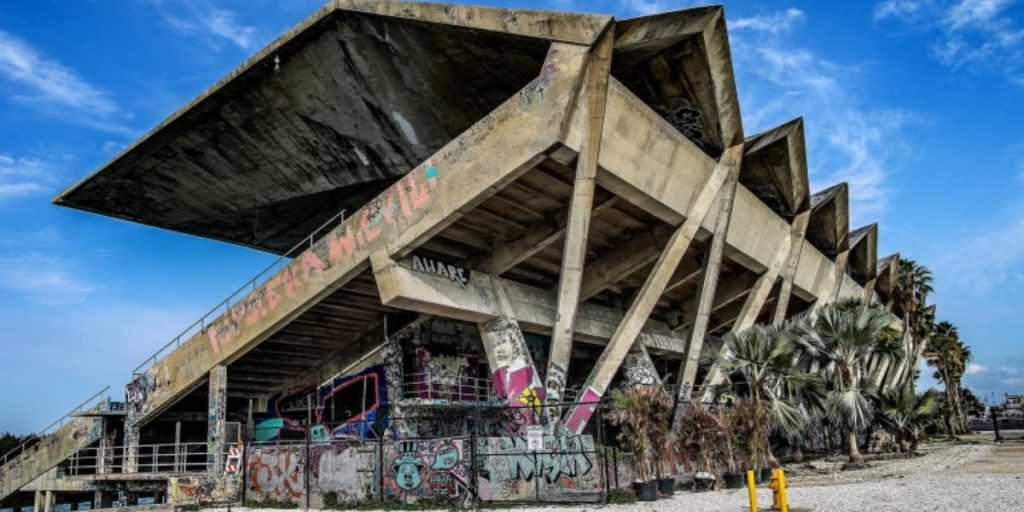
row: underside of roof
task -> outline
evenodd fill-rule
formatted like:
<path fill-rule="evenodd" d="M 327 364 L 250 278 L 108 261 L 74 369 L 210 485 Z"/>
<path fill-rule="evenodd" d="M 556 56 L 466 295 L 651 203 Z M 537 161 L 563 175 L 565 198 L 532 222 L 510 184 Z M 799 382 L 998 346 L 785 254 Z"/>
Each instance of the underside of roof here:
<path fill-rule="evenodd" d="M 720 6 L 691 9 L 615 22 L 608 16 L 401 2 L 338 0 L 325 6 L 238 68 L 100 169 L 57 197 L 55 204 L 278 253 L 288 250 L 341 210 L 353 212 L 399 178 L 544 73 L 541 67 L 553 42 L 591 46 L 607 29 L 616 31 L 612 75 L 711 157 L 744 140 L 723 12 Z"/>

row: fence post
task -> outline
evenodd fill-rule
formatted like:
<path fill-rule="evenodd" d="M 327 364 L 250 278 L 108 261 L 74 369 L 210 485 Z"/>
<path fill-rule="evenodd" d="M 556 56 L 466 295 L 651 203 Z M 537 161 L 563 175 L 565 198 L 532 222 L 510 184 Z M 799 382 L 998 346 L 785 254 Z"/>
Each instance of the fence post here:
<path fill-rule="evenodd" d="M 241 463 L 241 503 L 243 507 L 245 506 L 247 494 L 247 469 L 248 451 L 250 447 L 250 441 L 246 440 L 243 444 Z"/>
<path fill-rule="evenodd" d="M 305 483 L 305 507 L 307 511 L 310 507 L 310 449 L 310 435 L 312 430 L 312 426 L 311 422 L 308 426 L 305 437 L 304 481 Z"/>
<path fill-rule="evenodd" d="M 539 470 L 537 455 L 537 451 L 533 451 L 533 471 L 535 486 L 535 501 L 539 503 L 540 501 L 540 482 L 541 476 Z"/>
<path fill-rule="evenodd" d="M 603 451 L 601 455 L 602 465 L 602 471 L 603 493 L 602 500 L 606 505 L 609 501 L 609 493 L 608 462 L 607 458 L 608 448 L 605 437 L 604 420 L 603 411 L 600 403 L 598 406 L 598 413 L 599 415 L 597 424 L 599 443 Z"/>
<path fill-rule="evenodd" d="M 478 473 L 476 447 L 476 432 L 479 427 L 479 403 L 475 403 L 473 407 L 474 413 L 472 426 L 470 430 L 470 474 L 471 504 L 476 507 L 479 504 L 478 487 Z"/>
<path fill-rule="evenodd" d="M 378 433 L 377 467 L 378 487 L 379 495 L 378 497 L 379 501 L 383 502 L 385 497 L 384 496 L 384 453 L 383 446 L 386 433 L 386 429 L 384 429 L 380 426 L 377 427 Z M 392 424 L 396 418 L 390 418 L 390 414 L 386 414 Z"/>
<path fill-rule="evenodd" d="M 615 489 L 620 489 L 617 455 L 617 445 L 613 445 L 612 447 L 613 467 L 614 473 Z"/>

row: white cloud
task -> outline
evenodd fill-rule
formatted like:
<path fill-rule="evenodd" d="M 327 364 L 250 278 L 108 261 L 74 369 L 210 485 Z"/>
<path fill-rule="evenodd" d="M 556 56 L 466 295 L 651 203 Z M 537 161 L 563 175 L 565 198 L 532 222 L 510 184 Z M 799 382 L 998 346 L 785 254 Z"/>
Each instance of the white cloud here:
<path fill-rule="evenodd" d="M 984 373 L 988 371 L 987 367 L 975 363 L 971 363 L 966 366 L 965 373 L 967 375 L 976 375 Z"/>
<path fill-rule="evenodd" d="M 38 302 L 54 304 L 79 303 L 95 289 L 77 276 L 76 263 L 70 260 L 38 253 L 26 253 L 18 255 L 0 255 L 0 288 L 25 295 Z"/>
<path fill-rule="evenodd" d="M 729 28 L 739 30 L 749 30 L 772 33 L 788 32 L 798 23 L 804 21 L 805 15 L 801 10 L 794 8 L 789 9 L 768 14 L 745 18 L 741 18 L 729 23 Z"/>
<path fill-rule="evenodd" d="M 970 239 L 951 247 L 948 253 L 936 263 L 943 275 L 950 276 L 960 284 L 979 295 L 983 295 L 995 287 L 1004 284 L 1024 262 L 1024 214 L 1006 224 L 1002 224 L 995 228 L 981 233 Z"/>
<path fill-rule="evenodd" d="M 625 11 L 629 14 L 642 16 L 660 13 L 675 10 L 706 5 L 706 3 L 699 0 L 620 0 L 620 4 Z"/>
<path fill-rule="evenodd" d="M 1020 73 L 1024 63 L 1024 29 L 1019 26 L 1018 21 L 1020 12 L 1011 12 L 1018 0 L 887 0 L 875 5 L 875 22 L 893 19 L 919 31 L 935 35 L 931 45 L 932 54 L 935 59 L 954 70 L 966 68 L 977 70 L 997 70 L 1005 74 L 1012 83 L 1024 85 Z"/>
<path fill-rule="evenodd" d="M 161 17 L 169 27 L 181 34 L 199 38 L 215 50 L 220 50 L 222 42 L 226 41 L 244 50 L 251 50 L 255 45 L 256 28 L 240 23 L 235 12 L 205 3 L 192 1 L 168 2 L 161 0 L 152 0 Z"/>
<path fill-rule="evenodd" d="M 801 11 L 791 9 L 758 17 L 756 22 L 749 18 L 739 20 L 748 30 L 735 32 L 731 36 L 743 107 L 745 132 L 755 133 L 802 115 L 807 125 L 808 162 L 813 191 L 844 181 L 850 184 L 851 220 L 853 226 L 878 220 L 885 213 L 891 192 L 887 181 L 894 165 L 894 154 L 902 149 L 900 133 L 908 125 L 919 121 L 919 116 L 899 109 L 872 109 L 865 106 L 866 101 L 855 89 L 856 82 L 863 73 L 862 67 L 837 64 L 804 47 L 792 44 L 785 37 L 785 32 L 793 29 L 805 17 Z"/>
<path fill-rule="evenodd" d="M 58 180 L 57 176 L 59 163 L 41 160 L 37 158 L 0 153 L 0 201 L 13 198 L 52 192 Z"/>
<path fill-rule="evenodd" d="M 43 56 L 29 44 L 9 33 L 0 31 L 0 75 L 15 86 L 7 94 L 12 100 L 32 106 L 51 114 L 63 116 L 99 129 L 122 133 L 128 131 L 120 122 L 126 116 L 108 93 L 88 83 L 74 71 L 58 62 Z"/>

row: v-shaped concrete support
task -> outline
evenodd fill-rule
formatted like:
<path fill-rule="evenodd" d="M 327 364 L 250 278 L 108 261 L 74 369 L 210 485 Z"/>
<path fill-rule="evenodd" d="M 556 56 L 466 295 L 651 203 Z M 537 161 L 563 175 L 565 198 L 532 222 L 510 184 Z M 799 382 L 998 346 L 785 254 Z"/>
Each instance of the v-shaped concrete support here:
<path fill-rule="evenodd" d="M 586 388 L 579 398 L 565 425 L 569 432 L 578 434 L 582 432 L 623 361 L 624 356 L 629 352 L 644 323 L 656 304 L 687 250 L 729 175 L 738 168 L 743 148 L 738 146 L 727 150 L 708 177 L 691 205 L 686 219 L 676 230 L 612 337 L 587 380 Z"/>

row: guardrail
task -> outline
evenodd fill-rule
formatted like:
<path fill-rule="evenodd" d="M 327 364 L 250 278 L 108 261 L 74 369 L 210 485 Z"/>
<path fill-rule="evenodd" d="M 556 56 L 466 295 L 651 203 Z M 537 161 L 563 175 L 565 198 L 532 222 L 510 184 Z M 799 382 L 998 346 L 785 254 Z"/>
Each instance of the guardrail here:
<path fill-rule="evenodd" d="M 138 445 L 133 473 L 193 473 L 210 471 L 210 464 L 218 460 L 208 450 L 207 443 L 201 442 Z M 128 463 L 126 459 L 127 448 L 123 446 L 112 446 L 108 447 L 92 447 L 79 450 L 62 465 L 64 475 L 71 476 L 117 474 L 124 473 Z M 220 453 L 220 460 L 224 460 L 229 452 Z"/>
<path fill-rule="evenodd" d="M 74 414 L 83 410 L 87 406 L 103 395 L 109 390 L 110 386 L 106 386 L 94 394 L 64 415 L 42 429 L 34 433 L 29 435 L 27 439 L 17 446 L 5 453 L 0 461 L 0 465 L 7 463 L 9 459 L 21 454 L 32 445 L 42 439 L 51 430 L 58 429 L 64 425 L 65 420 Z"/>
<path fill-rule="evenodd" d="M 344 223 L 346 210 L 343 210 L 326 221 L 308 236 L 283 254 L 253 277 L 176 336 L 160 348 L 132 371 L 132 379 L 144 368 L 155 364 L 166 350 L 178 348 L 183 340 L 187 339 L 199 332 L 203 332 L 209 324 L 212 316 L 227 313 L 232 305 L 238 301 L 232 301 L 244 292 L 248 293 L 256 290 L 258 283 L 272 271 L 276 271 L 283 267 L 286 262 L 303 250 L 313 246 L 318 239 L 318 235 L 327 228 Z"/>

